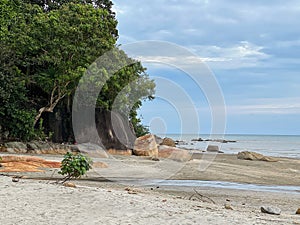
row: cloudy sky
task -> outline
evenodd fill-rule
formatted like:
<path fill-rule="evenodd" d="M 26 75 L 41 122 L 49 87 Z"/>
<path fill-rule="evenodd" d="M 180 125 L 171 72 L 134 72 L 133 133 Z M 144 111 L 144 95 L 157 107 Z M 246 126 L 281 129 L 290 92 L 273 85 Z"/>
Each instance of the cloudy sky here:
<path fill-rule="evenodd" d="M 119 36 L 119 44 L 124 45 L 134 42 L 146 40 L 167 41 L 183 47 L 200 57 L 213 73 L 222 90 L 226 106 L 226 116 L 227 120 L 226 133 L 239 134 L 300 134 L 300 30 L 299 26 L 300 16 L 300 0 L 275 0 L 269 1 L 247 0 L 243 1 L 233 0 L 145 0 L 141 1 L 125 0 L 114 0 L 114 9 L 117 13 Z M 200 128 L 200 133 L 209 133 L 212 125 L 209 99 L 205 98 L 206 94 L 195 85 L 184 72 L 172 67 L 158 66 L 147 62 L 148 74 L 155 79 L 163 77 L 177 83 L 189 96 L 198 114 L 199 121 L 187 121 L 186 116 L 182 117 L 171 100 L 159 98 L 153 102 L 145 103 L 141 111 L 144 123 L 151 126 L 153 132 L 179 133 L 183 122 L 191 128 L 190 132 L 194 132 L 193 125 L 198 124 Z M 172 92 L 173 90 L 168 89 L 164 91 Z M 181 107 L 188 107 L 187 106 L 183 103 Z M 159 88 L 164 89 L 160 84 Z"/>

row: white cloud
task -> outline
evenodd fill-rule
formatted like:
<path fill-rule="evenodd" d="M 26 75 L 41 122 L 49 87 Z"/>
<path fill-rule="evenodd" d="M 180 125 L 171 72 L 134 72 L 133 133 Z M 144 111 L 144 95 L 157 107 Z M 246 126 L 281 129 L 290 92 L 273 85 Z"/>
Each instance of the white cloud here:
<path fill-rule="evenodd" d="M 279 98 L 275 99 L 258 99 L 254 100 L 255 102 L 243 105 L 236 105 L 228 106 L 227 109 L 228 114 L 286 114 L 284 115 L 293 114 L 300 114 L 300 98 Z"/>

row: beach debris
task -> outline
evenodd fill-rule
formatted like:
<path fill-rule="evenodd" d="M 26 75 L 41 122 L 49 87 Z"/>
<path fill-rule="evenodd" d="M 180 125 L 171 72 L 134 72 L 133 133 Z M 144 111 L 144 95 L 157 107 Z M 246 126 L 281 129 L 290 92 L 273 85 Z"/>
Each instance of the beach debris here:
<path fill-rule="evenodd" d="M 19 178 L 12 178 L 12 182 L 19 182 Z"/>
<path fill-rule="evenodd" d="M 74 183 L 70 182 L 66 182 L 62 185 L 66 187 L 76 188 L 76 185 Z"/>
<path fill-rule="evenodd" d="M 193 189 L 195 193 L 194 193 L 187 199 L 189 200 L 196 201 L 200 201 L 210 203 L 216 204 L 214 200 L 213 200 L 209 197 L 205 196 L 200 193 L 195 189 Z"/>
<path fill-rule="evenodd" d="M 186 162 L 190 160 L 192 156 L 192 154 L 187 150 L 177 148 L 163 145 L 160 145 L 158 151 L 158 157 L 161 158 L 167 158 L 175 161 L 182 162 Z"/>
<path fill-rule="evenodd" d="M 167 138 L 164 138 L 161 144 L 162 145 L 173 147 L 176 147 L 175 142 L 173 139 L 169 138 L 165 137 Z"/>
<path fill-rule="evenodd" d="M 275 215 L 280 215 L 281 213 L 281 209 L 277 208 L 278 207 L 268 206 L 262 206 L 261 208 L 261 212 L 264 213 Z"/>
<path fill-rule="evenodd" d="M 123 190 L 127 191 L 128 194 L 137 194 L 141 191 L 128 187 L 127 187 Z"/>
<path fill-rule="evenodd" d="M 300 208 L 298 208 L 298 210 L 296 212 L 297 215 L 300 215 Z"/>
<path fill-rule="evenodd" d="M 133 154 L 139 156 L 144 156 L 157 157 L 158 155 L 158 150 L 154 135 L 150 134 L 143 136 L 136 139 L 134 145 Z"/>
<path fill-rule="evenodd" d="M 157 157 L 151 157 L 151 160 L 154 161 L 159 161 L 161 160 Z"/>
<path fill-rule="evenodd" d="M 228 203 L 227 203 L 224 205 L 225 209 L 229 210 L 233 210 L 232 206 Z"/>
<path fill-rule="evenodd" d="M 243 151 L 241 152 L 239 152 L 237 156 L 238 159 L 245 160 L 261 161 L 272 162 L 277 162 L 278 160 L 272 157 L 265 156 L 261 154 L 255 152 Z"/>

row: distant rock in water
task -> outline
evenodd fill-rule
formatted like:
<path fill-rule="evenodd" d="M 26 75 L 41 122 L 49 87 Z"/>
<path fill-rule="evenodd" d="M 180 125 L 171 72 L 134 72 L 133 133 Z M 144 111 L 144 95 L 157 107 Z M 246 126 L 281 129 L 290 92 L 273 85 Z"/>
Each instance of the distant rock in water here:
<path fill-rule="evenodd" d="M 194 139 L 190 140 L 193 141 L 196 142 L 194 141 L 200 142 L 205 141 L 201 138 L 196 138 L 198 139 Z"/>
<path fill-rule="evenodd" d="M 281 209 L 277 208 L 278 207 L 266 206 L 262 206 L 261 208 L 261 212 L 264 213 L 275 215 L 280 215 L 281 213 Z"/>
<path fill-rule="evenodd" d="M 237 141 L 232 140 L 216 139 L 208 139 L 196 138 L 198 139 L 193 139 L 190 141 L 197 142 L 212 142 L 227 143 L 236 143 Z"/>
<path fill-rule="evenodd" d="M 265 156 L 261 154 L 255 152 L 243 151 L 244 152 L 239 152 L 237 156 L 238 159 L 245 160 L 261 161 L 272 162 L 277 162 L 278 160 L 272 157 Z"/>

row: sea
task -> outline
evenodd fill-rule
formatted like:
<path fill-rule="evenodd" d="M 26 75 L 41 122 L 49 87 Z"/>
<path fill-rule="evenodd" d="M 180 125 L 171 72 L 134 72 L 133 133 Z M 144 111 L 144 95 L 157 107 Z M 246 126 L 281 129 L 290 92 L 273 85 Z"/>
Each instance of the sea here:
<path fill-rule="evenodd" d="M 164 137 L 169 137 L 174 140 L 181 141 L 177 147 L 182 148 L 202 151 L 207 149 L 208 145 L 218 145 L 221 151 L 225 153 L 232 154 L 236 154 L 241 151 L 253 151 L 268 156 L 285 157 L 296 158 L 300 158 L 300 135 L 238 135 L 234 134 L 218 135 L 211 135 L 205 134 L 201 135 L 197 134 L 173 134 L 159 135 L 157 136 Z M 211 141 L 191 141 L 194 139 L 200 139 L 206 140 L 208 139 L 212 140 L 220 139 L 234 142 L 223 143 Z"/>

